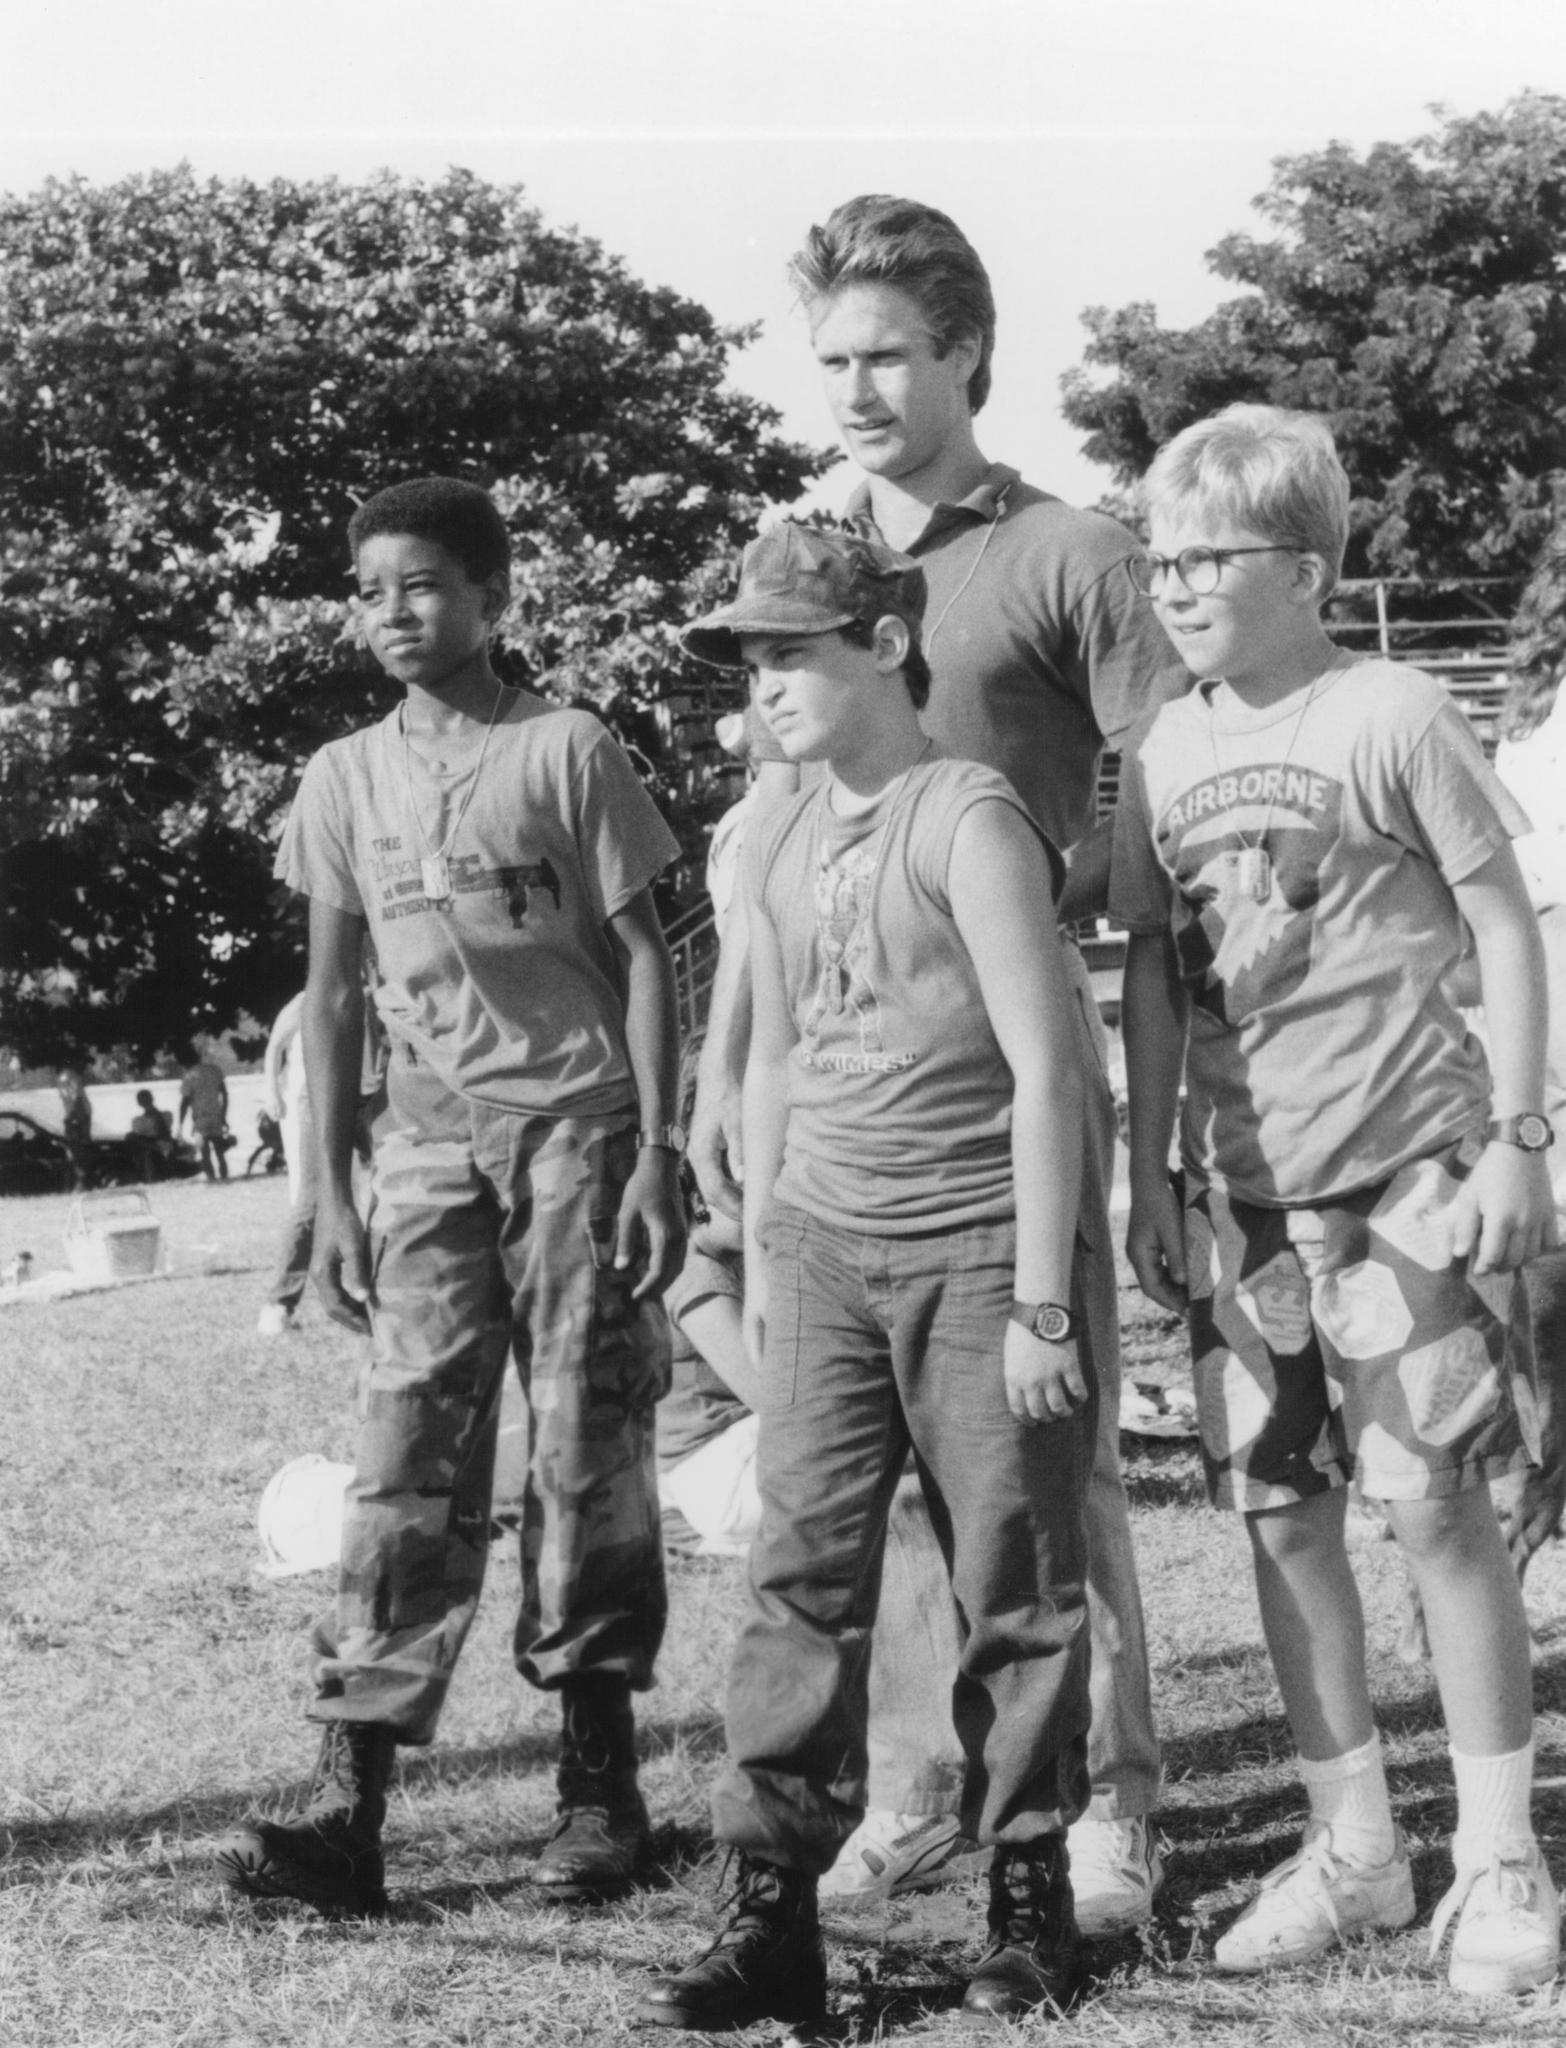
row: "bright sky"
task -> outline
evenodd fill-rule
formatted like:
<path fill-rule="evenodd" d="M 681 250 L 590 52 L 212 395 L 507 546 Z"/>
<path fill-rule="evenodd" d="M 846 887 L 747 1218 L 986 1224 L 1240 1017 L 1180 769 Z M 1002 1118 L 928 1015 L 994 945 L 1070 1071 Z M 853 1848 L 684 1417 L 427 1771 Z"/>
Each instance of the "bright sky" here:
<path fill-rule="evenodd" d="M 426 177 L 459 163 L 492 180 L 522 183 L 553 225 L 578 225 L 644 276 L 698 298 L 725 322 L 764 321 L 763 340 L 735 361 L 734 380 L 779 407 L 793 436 L 831 441 L 802 321 L 783 282 L 783 264 L 805 227 L 860 190 L 905 192 L 951 212 L 976 244 L 993 275 L 1000 317 L 995 394 L 980 423 L 983 448 L 1071 499 L 1091 503 L 1105 484 L 1058 413 L 1058 376 L 1081 357 L 1083 306 L 1152 299 L 1167 324 L 1198 320 L 1222 296 L 1202 257 L 1225 231 L 1260 225 L 1248 210 L 1278 155 L 1413 136 L 1427 129 L 1432 101 L 1464 114 L 1497 107 L 1524 87 L 1566 93 L 1566 18 L 1557 0 L 921 0 L 314 0 L 10 0 L 0 81 L 0 190 L 21 191 L 73 171 L 98 181 L 187 159 L 203 174 L 356 178 L 382 166 Z M 839 470 L 822 492 L 837 503 L 849 479 Z"/>

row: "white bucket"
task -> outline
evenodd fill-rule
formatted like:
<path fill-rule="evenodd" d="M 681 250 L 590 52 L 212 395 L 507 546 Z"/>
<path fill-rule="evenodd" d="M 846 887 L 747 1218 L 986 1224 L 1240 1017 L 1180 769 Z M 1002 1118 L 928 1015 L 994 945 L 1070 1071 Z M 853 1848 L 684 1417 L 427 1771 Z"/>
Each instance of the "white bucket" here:
<path fill-rule="evenodd" d="M 63 1240 L 70 1265 L 80 1279 L 101 1283 L 150 1276 L 160 1271 L 161 1229 L 143 1189 L 84 1194 L 72 1204 Z"/>
<path fill-rule="evenodd" d="M 258 1510 L 257 1527 L 263 1553 L 262 1575 L 275 1578 L 335 1568 L 340 1560 L 344 1498 L 354 1467 L 312 1453 L 296 1458 L 275 1473 L 264 1490 Z"/>

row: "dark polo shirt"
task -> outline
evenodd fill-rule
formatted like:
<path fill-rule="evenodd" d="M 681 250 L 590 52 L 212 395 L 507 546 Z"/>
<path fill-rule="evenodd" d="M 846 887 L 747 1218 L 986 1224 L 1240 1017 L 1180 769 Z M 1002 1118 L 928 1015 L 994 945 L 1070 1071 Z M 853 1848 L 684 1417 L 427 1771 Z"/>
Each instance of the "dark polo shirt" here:
<path fill-rule="evenodd" d="M 1007 777 L 1054 844 L 1069 848 L 1093 826 L 1098 757 L 1156 704 L 1185 694 L 1190 679 L 1146 602 L 1133 591 L 1123 563 L 1139 549 L 1131 535 L 1111 518 L 1079 510 L 1023 482 L 1017 471 L 996 463 L 980 485 L 959 503 L 938 503 L 908 553 L 924 568 L 928 591 L 921 638 L 932 670 L 932 690 L 920 722 L 948 754 L 996 768 Z M 871 517 L 869 487 L 863 485 L 850 498 L 845 522 L 881 540 Z M 785 759 L 759 716 L 752 721 L 758 759 Z"/>

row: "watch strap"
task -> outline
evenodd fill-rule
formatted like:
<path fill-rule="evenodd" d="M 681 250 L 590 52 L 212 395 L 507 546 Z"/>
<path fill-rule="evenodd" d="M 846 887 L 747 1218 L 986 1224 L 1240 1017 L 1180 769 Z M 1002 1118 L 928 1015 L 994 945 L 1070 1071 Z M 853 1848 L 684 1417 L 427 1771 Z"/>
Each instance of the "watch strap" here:
<path fill-rule="evenodd" d="M 1042 1342 L 1065 1343 L 1077 1335 L 1077 1320 L 1068 1306 L 1051 1302 L 1029 1303 L 1014 1299 L 1010 1313 L 1010 1320 L 1019 1324 Z"/>
<path fill-rule="evenodd" d="M 638 1149 L 663 1149 L 680 1156 L 685 1151 L 686 1137 L 682 1126 L 677 1123 L 642 1127 L 638 1133 Z"/>
<path fill-rule="evenodd" d="M 1489 1121 L 1485 1131 L 1486 1142 L 1503 1142 L 1528 1152 L 1543 1152 L 1554 1143 L 1554 1130 L 1548 1119 L 1540 1113 L 1525 1113 L 1520 1115 Z"/>

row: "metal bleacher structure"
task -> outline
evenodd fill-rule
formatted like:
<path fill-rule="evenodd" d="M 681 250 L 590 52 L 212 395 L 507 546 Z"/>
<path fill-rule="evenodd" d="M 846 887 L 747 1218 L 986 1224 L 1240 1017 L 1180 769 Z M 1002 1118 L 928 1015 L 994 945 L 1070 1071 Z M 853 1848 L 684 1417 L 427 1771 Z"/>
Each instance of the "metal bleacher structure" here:
<path fill-rule="evenodd" d="M 683 793 L 716 796 L 715 815 L 724 800 L 737 801 L 744 792 L 747 777 L 743 764 L 724 755 L 715 737 L 718 718 L 745 705 L 745 689 L 736 678 L 717 675 L 694 682 L 685 680 L 654 708 L 668 758 L 677 764 Z M 717 962 L 718 936 L 711 903 L 698 873 L 695 898 L 665 922 L 665 934 L 676 964 L 681 1038 L 704 1026 Z"/>
<path fill-rule="evenodd" d="M 1505 694 L 1509 629 L 1522 584 L 1516 579 L 1447 580 L 1390 578 L 1343 581 L 1334 594 L 1325 622 L 1339 646 L 1419 667 L 1443 681 L 1473 727 L 1488 757 L 1494 755 L 1500 707 Z M 718 681 L 702 689 L 685 686 L 657 708 L 666 740 L 694 786 L 723 782 L 737 798 L 745 786 L 742 768 L 723 759 L 712 734 L 717 717 L 744 701 L 733 685 Z M 677 963 L 682 1031 L 688 1033 L 704 1023 L 717 959 L 717 932 L 706 893 L 670 921 L 665 930 Z M 1102 922 L 1096 930 L 1084 928 L 1079 935 L 1101 1008 L 1112 1022 L 1118 1013 L 1125 938 Z M 1098 775 L 1099 816 L 1112 812 L 1118 785 L 1119 755 L 1105 753 Z"/>

